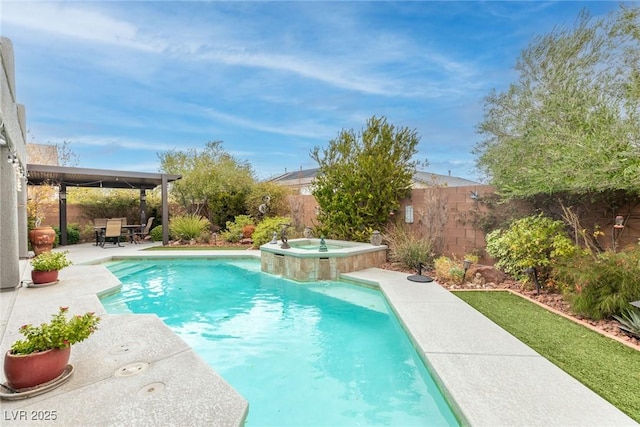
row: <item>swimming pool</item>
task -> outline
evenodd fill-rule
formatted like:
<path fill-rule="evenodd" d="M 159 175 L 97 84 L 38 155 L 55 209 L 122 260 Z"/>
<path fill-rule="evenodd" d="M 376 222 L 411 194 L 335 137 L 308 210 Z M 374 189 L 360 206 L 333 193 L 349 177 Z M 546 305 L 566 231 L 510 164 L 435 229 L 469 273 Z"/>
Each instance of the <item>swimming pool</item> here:
<path fill-rule="evenodd" d="M 155 313 L 250 402 L 247 426 L 268 425 L 341 425 L 458 425 L 454 416 L 409 340 L 378 290 L 337 282 L 298 283 L 260 272 L 260 261 L 252 259 L 232 260 L 198 259 L 156 260 L 111 262 L 106 266 L 124 283 L 121 293 L 102 300 L 108 313 Z"/>

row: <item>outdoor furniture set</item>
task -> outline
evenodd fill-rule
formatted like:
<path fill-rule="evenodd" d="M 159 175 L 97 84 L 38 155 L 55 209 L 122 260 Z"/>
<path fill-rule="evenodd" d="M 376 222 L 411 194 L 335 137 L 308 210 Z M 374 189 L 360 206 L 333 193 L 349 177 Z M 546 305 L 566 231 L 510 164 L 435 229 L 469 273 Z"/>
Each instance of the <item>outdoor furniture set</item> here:
<path fill-rule="evenodd" d="M 111 240 L 113 244 L 122 247 L 120 241 L 123 236 L 128 237 L 129 243 L 137 244 L 139 240 L 144 240 L 149 234 L 154 218 L 150 216 L 145 226 L 137 224 L 126 224 L 126 218 L 98 218 L 94 219 L 94 229 L 96 237 L 96 246 L 100 246 L 104 248 L 107 240 Z"/>

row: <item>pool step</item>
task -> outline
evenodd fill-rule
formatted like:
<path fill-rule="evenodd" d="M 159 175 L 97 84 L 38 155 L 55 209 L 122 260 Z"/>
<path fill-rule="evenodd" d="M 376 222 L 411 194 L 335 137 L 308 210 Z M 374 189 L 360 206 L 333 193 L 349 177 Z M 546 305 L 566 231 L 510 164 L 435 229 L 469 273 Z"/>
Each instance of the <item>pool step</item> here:
<path fill-rule="evenodd" d="M 121 280 L 132 275 L 145 271 L 156 268 L 158 267 L 155 265 L 148 265 L 148 263 L 139 263 L 121 262 L 115 264 L 107 265 L 107 268 L 117 277 Z"/>
<path fill-rule="evenodd" d="M 320 293 L 330 297 L 334 298 L 371 310 L 387 314 L 390 313 L 386 305 L 379 295 L 364 295 L 359 292 L 355 292 L 347 287 L 345 287 L 338 285 L 330 285 L 328 286 L 309 286 L 308 289 L 314 292 Z"/>

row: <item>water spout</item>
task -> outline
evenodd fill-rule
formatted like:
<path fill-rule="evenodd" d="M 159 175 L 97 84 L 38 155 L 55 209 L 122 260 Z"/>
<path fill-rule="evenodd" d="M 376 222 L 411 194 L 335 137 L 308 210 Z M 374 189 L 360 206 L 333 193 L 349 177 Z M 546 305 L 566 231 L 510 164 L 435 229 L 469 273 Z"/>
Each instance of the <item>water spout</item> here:
<path fill-rule="evenodd" d="M 286 235 L 286 232 L 287 228 L 292 224 L 281 224 L 282 227 L 281 232 L 281 242 L 282 240 L 281 248 L 284 249 L 290 249 L 290 245 L 288 243 L 288 239 Z"/>
<path fill-rule="evenodd" d="M 325 241 L 324 236 L 321 236 L 320 244 L 319 248 L 319 252 L 328 252 L 328 249 Z"/>

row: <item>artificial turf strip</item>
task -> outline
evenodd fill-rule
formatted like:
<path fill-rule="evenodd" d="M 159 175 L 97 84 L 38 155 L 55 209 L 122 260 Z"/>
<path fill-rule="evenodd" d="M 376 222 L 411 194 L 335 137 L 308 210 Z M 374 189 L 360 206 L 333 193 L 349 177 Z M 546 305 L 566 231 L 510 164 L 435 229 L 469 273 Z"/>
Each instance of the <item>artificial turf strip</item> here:
<path fill-rule="evenodd" d="M 179 250 L 188 251 L 211 250 L 247 250 L 247 246 L 155 246 L 144 249 L 146 251 L 166 251 Z"/>
<path fill-rule="evenodd" d="M 635 420 L 640 422 L 640 352 L 547 310 L 523 298 L 508 292 L 463 291 L 454 293 L 460 298 L 553 363 L 574 377 Z"/>

